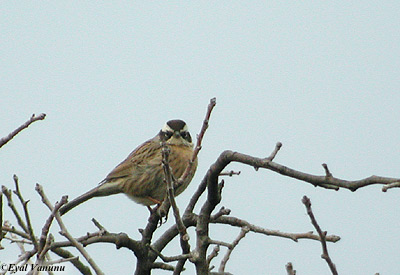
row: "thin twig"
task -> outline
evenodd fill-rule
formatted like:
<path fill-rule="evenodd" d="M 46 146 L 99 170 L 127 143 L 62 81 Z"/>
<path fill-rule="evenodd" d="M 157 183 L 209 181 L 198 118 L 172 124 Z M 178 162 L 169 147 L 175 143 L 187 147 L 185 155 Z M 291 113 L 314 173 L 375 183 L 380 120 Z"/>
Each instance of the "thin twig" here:
<path fill-rule="evenodd" d="M 101 230 L 91 233 L 88 233 L 80 237 L 76 238 L 75 238 L 78 242 L 83 244 L 85 246 L 89 244 L 90 243 L 99 242 L 98 239 L 94 240 L 96 238 L 101 237 L 105 235 Z M 64 247 L 73 246 L 73 245 L 70 241 L 66 240 L 68 241 L 59 241 L 52 244 L 52 249 L 56 247 Z M 115 236 L 115 238 L 117 234 L 107 233 L 106 234 L 108 237 L 113 236 Z"/>
<path fill-rule="evenodd" d="M 269 236 L 273 236 L 291 239 L 296 242 L 300 239 L 305 239 L 320 240 L 319 235 L 315 235 L 312 231 L 304 233 L 289 233 L 276 230 L 267 229 L 250 223 L 248 221 L 234 217 L 221 216 L 216 219 L 211 219 L 210 223 L 227 224 L 233 226 L 240 227 L 247 226 L 252 232 L 262 234 Z M 340 240 L 340 237 L 335 235 L 326 236 L 326 241 L 332 242 L 336 242 Z"/>
<path fill-rule="evenodd" d="M 53 265 L 62 263 L 67 262 L 71 262 L 79 259 L 79 256 L 75 256 L 73 257 L 67 258 L 63 258 L 52 261 L 50 261 L 46 262 L 46 265 Z"/>
<path fill-rule="evenodd" d="M 170 150 L 168 146 L 163 141 L 162 146 L 162 152 L 163 160 L 162 162 L 164 171 L 165 179 L 167 186 L 168 197 L 171 205 L 172 206 L 175 219 L 180 234 L 182 239 L 189 245 L 188 242 L 188 234 L 187 236 L 186 228 L 183 223 L 179 212 L 179 209 L 176 203 L 174 193 L 174 188 L 173 177 L 170 166 L 169 165 L 169 156 Z"/>
<path fill-rule="evenodd" d="M 42 229 L 41 235 L 39 240 L 37 256 L 36 265 L 39 266 L 45 264 L 46 257 L 49 258 L 48 252 L 51 248 L 51 247 L 54 242 L 54 236 L 51 234 L 49 234 L 49 230 L 53 220 L 54 220 L 56 214 L 62 205 L 64 205 L 67 201 L 67 197 L 63 197 L 60 202 L 57 202 L 51 211 L 51 213 Z M 34 270 L 33 274 L 38 274 L 38 270 Z"/>
<path fill-rule="evenodd" d="M 295 271 L 291 262 L 288 262 L 285 267 L 286 267 L 287 275 L 296 275 L 296 269 Z"/>
<path fill-rule="evenodd" d="M 19 188 L 19 183 L 17 175 L 14 174 L 13 178 L 15 185 L 15 190 L 14 192 L 18 198 L 20 202 L 23 207 L 28 232 L 30 236 L 30 238 L 36 250 L 38 250 L 38 242 L 34 233 L 30 218 L 29 212 L 28 209 L 28 205 L 29 201 L 26 201 L 24 200 Z"/>
<path fill-rule="evenodd" d="M 95 218 L 92 218 L 92 221 L 97 228 L 99 229 L 101 234 L 108 233 L 108 232 L 105 228 L 105 227 L 100 224 Z"/>
<path fill-rule="evenodd" d="M 38 258 L 39 264 L 44 260 L 44 256 L 46 255 L 48 250 L 50 249 L 53 242 L 54 242 L 54 238 L 52 234 L 49 235 L 49 230 L 53 220 L 54 220 L 56 214 L 61 207 L 61 206 L 67 202 L 66 196 L 64 200 L 63 198 L 60 202 L 57 202 L 52 210 L 50 215 L 46 221 L 44 227 L 43 225 L 42 231 L 39 242 L 38 253 Z"/>
<path fill-rule="evenodd" d="M 161 252 L 157 251 L 154 247 L 150 245 L 149 247 L 151 251 L 152 251 L 158 255 L 164 262 L 170 262 L 182 260 L 186 260 L 190 258 L 192 256 L 189 252 L 189 254 L 182 254 L 174 256 L 164 256 Z"/>
<path fill-rule="evenodd" d="M 382 188 L 382 190 L 383 192 L 387 192 L 388 189 L 393 188 L 399 188 L 400 186 L 400 181 L 398 182 L 396 182 L 384 185 Z"/>
<path fill-rule="evenodd" d="M 21 262 L 23 262 L 23 264 L 27 263 L 32 256 L 36 254 L 37 250 L 35 248 L 29 251 L 26 251 L 23 243 L 19 242 L 15 242 L 20 250 L 20 255 L 17 260 L 9 264 L 15 266 L 19 264 Z M 0 275 L 6 274 L 9 271 L 6 269 L 4 269 L 0 271 Z M 11 237 L 11 238 L 15 239 L 18 237 L 12 233 L 10 233 Z M 6 222 L 7 223 L 6 226 L 9 227 L 11 226 Z"/>
<path fill-rule="evenodd" d="M 223 172 L 220 173 L 220 176 L 227 176 L 232 177 L 234 175 L 240 175 L 241 171 L 238 171 L 236 172 L 232 170 L 231 171 L 227 171 Z"/>
<path fill-rule="evenodd" d="M 92 273 L 89 267 L 84 265 L 79 259 L 79 257 L 75 257 L 72 253 L 67 250 L 58 247 L 56 248 L 52 248 L 51 251 L 61 257 L 65 259 L 77 258 L 69 261 L 74 265 L 74 267 L 78 269 L 81 274 L 86 275 L 92 275 Z"/>
<path fill-rule="evenodd" d="M 322 165 L 325 171 L 326 177 L 328 178 L 333 176 L 329 169 L 327 164 L 325 163 L 322 164 Z"/>
<path fill-rule="evenodd" d="M 169 157 L 170 149 L 165 142 L 162 142 L 162 156 L 163 160 L 162 161 L 166 184 L 167 182 L 167 188 L 168 198 L 172 208 L 178 230 L 180 234 L 180 242 L 182 250 L 182 255 L 190 254 L 189 236 L 181 218 L 179 210 L 175 200 L 174 189 L 174 184 L 173 177 L 169 163 Z M 177 266 L 174 271 L 174 275 L 176 274 L 180 274 L 183 269 L 184 265 L 186 261 L 186 258 L 180 260 Z"/>
<path fill-rule="evenodd" d="M 220 245 L 216 245 L 210 254 L 207 258 L 207 264 L 210 265 L 211 261 L 216 257 L 218 256 L 220 249 Z"/>
<path fill-rule="evenodd" d="M 228 249 L 224 257 L 221 261 L 221 263 L 218 272 L 221 273 L 225 272 L 225 268 L 226 264 L 228 261 L 233 250 L 239 243 L 241 239 L 243 239 L 250 230 L 248 227 L 243 227 L 240 232 L 236 239 L 232 242 L 231 247 L 228 247 Z"/>
<path fill-rule="evenodd" d="M 38 259 L 39 261 L 43 261 L 44 260 L 47 253 L 50 250 L 51 246 L 54 242 L 54 236 L 51 234 L 49 234 L 49 235 L 46 239 L 44 244 L 40 252 L 38 250 Z"/>
<path fill-rule="evenodd" d="M 311 203 L 310 199 L 306 196 L 304 196 L 302 200 L 302 201 L 305 206 L 307 210 L 307 214 L 309 215 L 311 222 L 317 231 L 320 237 L 320 241 L 322 246 L 323 254 L 322 252 L 321 258 L 325 259 L 333 275 L 337 275 L 338 273 L 335 265 L 332 261 L 330 257 L 327 249 L 326 238 L 327 232 L 325 231 L 323 232 L 317 222 L 311 208 Z"/>
<path fill-rule="evenodd" d="M 2 192 L 6 197 L 8 202 L 8 206 L 9 206 L 13 213 L 16 218 L 19 225 L 23 230 L 25 233 L 29 234 L 29 231 L 25 223 L 21 217 L 18 211 L 15 206 L 14 202 L 13 202 L 11 190 L 8 189 L 4 186 L 2 186 Z"/>
<path fill-rule="evenodd" d="M 32 245 L 32 242 L 30 240 L 24 239 L 18 239 L 6 236 L 3 236 L 3 239 L 6 239 L 10 241 L 10 243 L 19 243 Z"/>
<path fill-rule="evenodd" d="M 82 255 L 88 262 L 92 267 L 95 270 L 96 274 L 100 274 L 102 275 L 104 274 L 97 265 L 91 257 L 86 251 L 83 246 L 72 237 L 66 228 L 58 212 L 55 212 L 55 217 L 59 225 L 61 230 L 60 234 L 67 238 L 78 250 Z M 39 194 L 42 198 L 42 200 L 48 208 L 52 211 L 54 209 L 47 197 L 44 193 L 41 185 L 37 184 L 35 189 Z M 62 202 L 66 203 L 68 197 L 64 196 L 63 196 L 61 200 Z"/>
<path fill-rule="evenodd" d="M 60 202 L 61 203 L 56 203 L 56 204 L 48 218 L 43 226 L 40 238 L 39 243 L 38 253 L 41 253 L 47 240 L 49 231 L 51 225 L 53 220 L 54 220 L 55 216 L 56 213 L 63 204 Z"/>
<path fill-rule="evenodd" d="M 208 240 L 209 244 L 212 244 L 225 247 L 229 248 L 233 248 L 233 247 L 232 243 L 229 243 L 222 241 L 210 239 Z"/>
<path fill-rule="evenodd" d="M 26 128 L 31 124 L 36 121 L 45 119 L 46 114 L 43 113 L 35 117 L 35 114 L 32 115 L 31 118 L 15 130 L 5 137 L 1 138 L 0 141 L 0 148 L 8 142 L 13 138 L 20 132 Z"/>
<path fill-rule="evenodd" d="M 206 115 L 203 121 L 203 124 L 199 134 L 197 136 L 197 140 L 192 157 L 189 163 L 181 177 L 178 179 L 177 184 L 179 185 L 183 183 L 190 173 L 192 169 L 193 164 L 197 157 L 202 147 L 202 141 L 205 133 L 209 125 L 209 121 L 211 114 L 212 111 L 216 104 L 216 98 L 211 98 L 210 101 L 209 106 L 208 104 Z"/>
<path fill-rule="evenodd" d="M 30 241 L 30 235 L 22 231 L 18 230 L 13 226 L 9 225 L 8 223 L 4 222 L 4 223 L 1 229 L 2 229 L 3 232 L 8 232 L 13 233 L 25 239 Z"/>
<path fill-rule="evenodd" d="M 274 159 L 281 148 L 282 147 L 282 143 L 281 142 L 277 142 L 275 147 L 273 151 L 270 155 L 270 156 L 266 158 L 266 160 L 270 161 L 274 161 L 272 160 Z"/>
<path fill-rule="evenodd" d="M 165 263 L 159 262 L 154 262 L 151 267 L 153 268 L 151 269 L 159 269 L 171 271 L 174 271 L 175 269 L 174 267 Z"/>
<path fill-rule="evenodd" d="M 226 209 L 225 207 L 221 207 L 221 209 L 215 214 L 211 216 L 211 220 L 215 220 L 222 216 L 229 215 L 230 215 L 231 211 L 230 209 Z"/>

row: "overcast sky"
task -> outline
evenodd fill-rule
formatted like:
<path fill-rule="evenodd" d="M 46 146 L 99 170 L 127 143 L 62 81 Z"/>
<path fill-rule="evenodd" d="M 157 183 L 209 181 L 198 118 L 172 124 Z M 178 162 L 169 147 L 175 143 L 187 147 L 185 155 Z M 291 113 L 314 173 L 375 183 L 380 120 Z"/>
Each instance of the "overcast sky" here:
<path fill-rule="evenodd" d="M 46 119 L 32 125 L 0 150 L 0 184 L 13 187 L 12 175 L 17 174 L 33 215 L 35 231 L 39 233 L 49 213 L 34 190 L 35 183 L 41 183 L 49 198 L 54 202 L 66 194 L 73 198 L 95 186 L 138 145 L 155 135 L 168 119 L 179 118 L 187 122 L 194 138 L 199 131 L 209 99 L 216 96 L 217 102 L 199 158 L 197 174 L 189 187 L 177 200 L 183 209 L 208 168 L 223 150 L 228 149 L 260 157 L 268 156 L 278 140 L 284 144 L 275 161 L 306 173 L 325 174 L 321 164 L 326 162 L 334 176 L 350 180 L 360 179 L 373 175 L 400 177 L 400 136 L 399 117 L 400 95 L 400 1 L 394 1 L 213 1 L 114 1 L 106 2 L 78 1 L 2 1 L 0 5 L 0 137 L 5 136 L 35 113 L 47 113 Z M 226 178 L 221 206 L 231 209 L 233 215 L 266 228 L 288 232 L 314 231 L 301 201 L 304 194 L 310 197 L 316 217 L 323 229 L 342 238 L 338 243 L 327 246 L 340 274 L 397 274 L 400 268 L 399 247 L 400 214 L 398 210 L 400 190 L 392 189 L 383 194 L 380 186 L 371 186 L 354 192 L 326 190 L 264 170 L 233 164 L 227 168 L 242 172 L 238 177 Z M 299 274 L 331 274 L 321 255 L 320 242 L 308 240 L 293 241 L 249 233 L 233 253 L 226 270 L 235 274 L 285 274 L 285 264 L 291 261 Z M 137 229 L 145 226 L 148 215 L 147 208 L 133 203 L 123 195 L 91 200 L 66 215 L 64 220 L 72 234 L 77 237 L 96 230 L 90 221 L 93 216 L 111 232 L 125 232 L 135 239 L 140 237 Z M 106 274 L 132 274 L 136 263 L 133 254 L 125 249 L 116 250 L 113 245 L 105 244 L 86 248 Z M 237 228 L 212 226 L 210 236 L 230 243 L 240 232 Z M 0 250 L 0 261 L 11 262 L 17 258 L 16 250 Z M 52 231 L 58 241 L 63 239 L 55 223 Z M 171 256 L 181 251 L 179 247 L 164 251 Z M 7 208 L 4 215 L 16 224 Z M 193 268 L 188 265 L 187 274 L 194 274 Z M 75 274 L 72 267 L 68 266 L 68 274 Z M 192 234 L 191 243 L 194 248 L 195 238 Z M 220 258 L 212 264 L 219 265 Z"/>

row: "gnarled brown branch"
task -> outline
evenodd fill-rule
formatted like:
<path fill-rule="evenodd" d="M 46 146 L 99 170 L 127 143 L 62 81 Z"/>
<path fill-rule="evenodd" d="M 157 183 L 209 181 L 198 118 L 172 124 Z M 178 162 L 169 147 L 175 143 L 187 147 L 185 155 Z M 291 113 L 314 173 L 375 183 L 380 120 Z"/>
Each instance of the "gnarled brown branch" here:
<path fill-rule="evenodd" d="M 394 178 L 378 176 L 374 175 L 363 179 L 351 181 L 338 178 L 332 176 L 328 177 L 325 175 L 314 175 L 302 172 L 277 163 L 272 161 L 267 158 L 259 158 L 237 152 L 227 150 L 227 151 L 222 152 L 217 160 L 214 164 L 216 168 L 225 167 L 231 162 L 237 162 L 249 165 L 258 168 L 264 168 L 292 178 L 312 184 L 312 185 L 329 189 L 334 189 L 343 188 L 355 191 L 360 188 L 375 184 L 385 185 L 393 183 L 400 182 L 400 178 Z M 396 185 L 395 187 L 400 187 Z"/>

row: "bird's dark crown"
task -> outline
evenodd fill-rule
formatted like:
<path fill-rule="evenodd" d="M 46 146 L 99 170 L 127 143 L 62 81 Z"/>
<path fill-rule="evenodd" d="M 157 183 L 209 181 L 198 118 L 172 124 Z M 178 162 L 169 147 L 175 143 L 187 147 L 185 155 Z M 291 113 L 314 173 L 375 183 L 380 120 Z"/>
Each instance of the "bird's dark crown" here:
<path fill-rule="evenodd" d="M 183 130 L 186 124 L 183 120 L 176 119 L 174 120 L 169 120 L 167 123 L 167 124 L 171 129 L 175 131 L 179 131 Z"/>

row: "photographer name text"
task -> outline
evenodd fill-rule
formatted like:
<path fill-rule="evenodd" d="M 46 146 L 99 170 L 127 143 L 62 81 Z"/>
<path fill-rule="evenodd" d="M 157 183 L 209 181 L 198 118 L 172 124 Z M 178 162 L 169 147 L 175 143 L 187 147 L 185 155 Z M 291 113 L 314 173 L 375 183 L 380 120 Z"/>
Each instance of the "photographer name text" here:
<path fill-rule="evenodd" d="M 39 271 L 50 272 L 61 272 L 65 271 L 65 266 L 59 265 L 48 265 L 28 264 L 28 263 L 21 265 L 4 263 L 0 263 L 0 271 L 4 271 L 9 272 L 12 274 L 19 272 Z"/>

